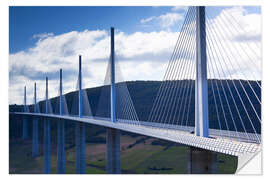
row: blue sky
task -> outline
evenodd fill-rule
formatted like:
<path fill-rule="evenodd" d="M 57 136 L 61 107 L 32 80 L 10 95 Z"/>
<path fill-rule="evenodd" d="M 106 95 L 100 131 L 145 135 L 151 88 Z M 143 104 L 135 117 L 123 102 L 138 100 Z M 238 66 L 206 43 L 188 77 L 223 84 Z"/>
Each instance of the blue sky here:
<path fill-rule="evenodd" d="M 44 96 L 44 80 L 45 76 L 49 76 L 50 92 L 50 96 L 56 96 L 58 87 L 58 70 L 63 67 L 64 88 L 66 93 L 76 88 L 78 55 L 81 54 L 83 59 L 83 71 L 85 88 L 90 87 L 99 86 L 103 83 L 109 56 L 109 30 L 112 25 L 117 29 L 115 38 L 116 48 L 116 56 L 125 60 L 121 62 L 121 70 L 126 80 L 160 80 L 162 79 L 185 17 L 187 7 L 10 7 L 9 13 L 10 17 L 9 29 L 10 33 L 9 37 L 10 41 L 9 74 L 9 103 L 22 103 L 23 89 L 25 85 L 29 87 L 27 93 L 31 98 L 33 94 L 33 84 L 37 81 L 38 96 L 41 100 Z M 212 17 L 214 24 L 225 13 L 233 15 L 241 25 L 245 27 L 245 33 L 241 32 L 236 32 L 227 38 L 240 45 L 243 42 L 250 44 L 259 44 L 261 32 L 260 27 L 261 15 L 259 7 L 207 7 L 208 16 Z M 227 71 L 234 73 L 233 76 L 240 77 L 233 69 Z M 260 63 L 260 59 L 254 59 Z M 248 60 L 243 59 L 244 63 Z"/>
<path fill-rule="evenodd" d="M 77 31 L 103 29 L 109 29 L 109 27 L 113 26 L 129 34 L 139 31 L 145 32 L 158 31 L 162 28 L 158 26 L 145 26 L 140 23 L 140 20 L 152 16 L 158 16 L 167 12 L 171 11 L 172 7 L 152 7 L 147 7 L 10 7 L 10 53 L 14 53 L 32 46 L 37 39 L 32 38 L 34 34 L 39 34 L 52 32 L 56 35 L 76 30 Z M 171 29 L 175 31 L 181 26 L 178 24 Z M 183 10 L 179 10 L 178 13 L 184 12 Z"/>
<path fill-rule="evenodd" d="M 24 7 L 14 6 L 16 7 L 10 7 L 9 15 L 10 13 L 10 53 L 14 53 L 32 46 L 37 39 L 33 38 L 33 34 L 39 34 L 52 32 L 56 35 L 76 30 L 77 31 L 103 29 L 107 29 L 112 26 L 116 27 L 127 33 L 133 33 L 139 31 L 147 32 L 154 31 L 158 31 L 162 28 L 158 26 L 145 26 L 140 23 L 141 19 L 153 16 L 158 16 L 171 11 L 172 7 L 153 7 L 149 6 L 143 7 L 67 7 Z M 260 7 L 244 7 L 250 13 L 260 13 Z M 180 23 L 170 28 L 173 32 L 179 30 L 181 23 Z M 215 10 L 217 14 L 224 7 L 220 7 Z M 181 8 L 178 12 L 184 12 Z"/>

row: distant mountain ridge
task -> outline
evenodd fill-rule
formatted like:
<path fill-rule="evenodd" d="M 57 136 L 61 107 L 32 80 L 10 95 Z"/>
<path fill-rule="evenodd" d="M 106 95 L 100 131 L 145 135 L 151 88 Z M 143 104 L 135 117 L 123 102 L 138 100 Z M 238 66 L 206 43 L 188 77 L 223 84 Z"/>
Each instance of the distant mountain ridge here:
<path fill-rule="evenodd" d="M 220 80 L 208 80 L 209 114 L 210 128 L 219 129 L 219 124 L 217 118 L 217 114 L 215 110 L 214 95 L 211 88 L 212 88 L 210 83 L 216 84 L 214 87 L 214 92 L 217 99 L 218 95 L 217 90 L 224 88 L 227 97 L 232 110 L 231 112 L 236 123 L 235 125 L 233 124 L 228 106 L 226 103 L 223 106 L 226 114 L 225 115 L 229 120 L 227 127 L 231 130 L 234 130 L 235 126 L 240 131 L 244 131 L 241 124 L 237 111 L 233 107 L 233 103 L 232 98 L 234 98 L 239 109 L 238 109 L 241 115 L 246 118 L 243 119 L 247 132 L 255 132 L 251 126 L 250 120 L 251 120 L 257 132 L 261 133 L 261 123 L 257 119 L 255 113 L 250 113 L 254 111 L 253 107 L 249 105 L 249 101 L 252 102 L 255 109 L 261 119 L 261 106 L 254 95 L 253 90 L 259 99 L 261 99 L 261 89 L 255 81 L 237 80 Z M 149 114 L 153 106 L 161 84 L 161 81 L 131 81 L 126 83 L 127 87 L 137 113 L 139 120 L 144 121 L 148 121 Z M 86 89 L 89 102 L 93 115 L 96 115 L 97 113 L 101 91 L 106 92 L 102 94 L 109 100 L 104 104 L 109 103 L 110 95 L 110 86 L 102 86 L 100 87 L 90 88 Z M 72 109 L 78 109 L 77 102 L 74 103 L 74 99 L 76 100 L 76 92 L 70 92 L 65 95 L 69 112 L 72 112 Z M 192 87 L 192 94 L 195 95 L 194 85 L 194 81 L 190 80 L 168 81 L 169 86 L 174 86 L 175 83 L 182 84 L 179 88 L 183 88 L 182 86 L 186 83 Z M 194 104 L 195 96 L 191 96 L 191 106 L 190 117 L 187 125 L 194 126 Z M 10 105 L 9 108 L 10 112 L 15 111 L 22 111 L 22 105 Z M 249 114 L 249 118 L 247 118 L 246 113 L 234 87 L 235 85 L 243 100 L 246 110 Z M 51 99 L 51 103 L 53 108 L 57 105 L 57 97 Z M 223 103 L 226 101 L 225 94 L 221 93 L 220 94 Z M 41 113 L 44 106 L 44 101 L 39 102 Z M 225 123 L 224 119 L 220 119 L 222 121 L 221 128 L 226 129 Z M 105 117 L 109 117 L 109 111 L 105 111 L 103 115 Z M 33 112 L 33 106 L 30 106 L 30 112 Z M 248 94 L 250 99 L 244 98 Z M 220 114 L 223 110 L 219 108 Z M 257 82 L 261 85 L 261 80 Z M 234 97 L 231 97 L 230 93 L 232 93 Z M 181 111 L 180 109 L 176 109 L 176 111 Z M 250 85 L 254 90 L 250 89 Z M 189 97 L 181 97 L 185 99 Z M 241 88 L 244 87 L 245 91 Z M 224 87 L 221 87 L 222 83 Z M 221 118 L 224 116 L 220 115 Z"/>

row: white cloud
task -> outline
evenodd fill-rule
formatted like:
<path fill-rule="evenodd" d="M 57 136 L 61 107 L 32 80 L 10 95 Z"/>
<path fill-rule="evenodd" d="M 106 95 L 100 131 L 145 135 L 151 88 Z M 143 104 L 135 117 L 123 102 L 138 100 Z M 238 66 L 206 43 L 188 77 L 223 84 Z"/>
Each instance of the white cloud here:
<path fill-rule="evenodd" d="M 261 15 L 259 14 L 252 13 L 248 14 L 248 12 L 242 7 L 232 7 L 234 8 L 229 8 L 222 10 L 220 14 L 215 18 L 215 23 L 225 27 L 231 32 L 233 32 L 233 34 L 231 34 L 231 40 L 241 41 L 242 39 L 243 41 L 250 40 L 260 42 L 261 32 Z"/>
<path fill-rule="evenodd" d="M 33 93 L 32 88 L 35 80 L 37 82 L 38 90 L 38 97 L 44 98 L 44 80 L 47 74 L 49 78 L 50 97 L 58 95 L 58 73 L 60 68 L 63 68 L 64 88 L 66 92 L 75 90 L 77 78 L 78 56 L 80 53 L 82 56 L 84 81 L 84 87 L 90 87 L 102 85 L 104 80 L 107 63 L 110 52 L 110 35 L 104 30 L 100 30 L 92 31 L 86 30 L 82 32 L 74 31 L 64 34 L 51 36 L 40 40 L 32 48 L 22 51 L 10 55 L 9 62 L 9 67 L 10 79 L 9 90 L 10 94 L 9 99 L 9 103 L 21 103 L 23 88 L 25 84 L 29 88 L 27 93 L 29 97 L 33 97 Z M 116 33 L 115 40 L 116 60 L 121 61 L 120 65 L 124 76 L 126 80 L 147 79 L 153 79 L 157 80 L 162 79 L 163 71 L 165 71 L 164 65 L 168 62 L 171 53 L 177 37 L 178 33 L 161 31 L 147 33 L 139 32 L 128 35 L 122 32 Z M 30 103 L 33 101 L 27 101 Z"/>
<path fill-rule="evenodd" d="M 210 21 L 207 25 L 208 38 L 210 43 L 208 45 L 212 47 L 213 57 L 211 57 L 212 61 L 220 62 L 222 63 L 217 63 L 217 67 L 213 62 L 212 66 L 215 71 L 214 77 L 219 77 L 219 74 L 222 78 L 249 79 L 261 79 L 261 65 L 262 61 L 261 54 L 261 18 L 260 14 L 249 13 L 243 8 L 241 7 L 225 8 L 219 15 Z"/>
<path fill-rule="evenodd" d="M 174 11 L 187 11 L 188 10 L 188 6 L 174 6 L 174 8 L 173 6 L 171 10 Z"/>
<path fill-rule="evenodd" d="M 55 35 L 52 33 L 42 33 L 40 34 L 35 34 L 33 35 L 33 39 L 42 39 Z"/>
<path fill-rule="evenodd" d="M 160 22 L 161 22 L 161 26 L 166 28 L 167 27 L 173 26 L 174 25 L 181 20 L 184 20 L 184 14 L 176 13 L 169 13 L 159 16 Z"/>
<path fill-rule="evenodd" d="M 152 21 L 157 17 L 153 16 L 145 19 L 141 19 L 140 22 L 143 23 L 147 23 Z"/>
<path fill-rule="evenodd" d="M 110 37 L 108 32 L 104 30 L 98 30 L 92 31 L 86 30 L 81 32 L 75 31 L 57 35 L 40 36 L 36 44 L 31 48 L 9 55 L 9 71 L 10 75 L 9 88 L 9 103 L 17 103 L 21 104 L 23 100 L 23 86 L 27 86 L 28 103 L 32 103 L 34 81 L 37 82 L 37 87 L 39 100 L 44 98 L 45 92 L 45 76 L 49 75 L 49 87 L 50 97 L 58 95 L 58 73 L 60 68 L 63 68 L 64 88 L 65 92 L 69 92 L 75 90 L 76 86 L 78 66 L 78 55 L 81 54 L 83 62 L 83 75 L 84 87 L 91 87 L 98 86 L 103 84 L 110 52 Z M 116 59 L 120 62 L 122 73 L 126 80 L 162 80 L 168 61 L 171 55 L 179 33 L 167 31 L 151 32 L 138 32 L 131 34 L 127 34 L 118 30 L 115 36 Z M 226 26 L 226 28 L 233 32 L 225 39 L 221 36 L 211 40 L 218 40 L 221 42 L 219 48 L 226 47 L 227 53 L 230 49 L 236 58 L 239 51 L 234 46 L 251 46 L 260 55 L 260 49 L 253 47 L 255 42 L 261 42 L 258 40 L 248 38 L 250 37 L 260 35 L 260 14 L 249 14 L 242 8 L 237 9 L 231 8 L 226 10 L 226 13 L 232 13 L 237 21 L 245 28 L 246 33 L 236 31 L 232 26 Z M 148 23 L 158 19 L 160 23 L 167 27 L 178 22 L 183 18 L 183 14 L 173 13 L 169 13 L 156 17 L 151 17 L 146 19 L 141 23 Z M 246 65 L 250 65 L 250 60 L 247 56 L 251 56 L 256 63 L 260 66 L 261 61 L 260 57 L 254 57 L 251 51 L 248 55 L 241 51 L 241 56 L 246 58 L 239 60 L 238 58 L 232 59 L 244 65 L 240 68 L 234 64 L 237 69 L 232 68 L 228 70 L 232 72 L 233 77 L 243 77 L 235 72 L 242 71 L 248 73 Z M 208 28 L 212 31 L 218 27 L 224 12 L 215 18 Z M 247 37 L 238 39 L 235 37 L 240 37 L 244 35 Z M 226 58 L 226 53 L 220 55 Z M 228 46 L 229 42 L 232 46 Z"/>
<path fill-rule="evenodd" d="M 162 28 L 168 28 L 176 24 L 180 21 L 184 19 L 184 14 L 178 13 L 165 13 L 167 14 L 163 14 L 159 16 L 152 16 L 148 18 L 142 19 L 139 21 L 143 24 L 149 23 L 152 22 L 157 22 L 161 27 Z"/>

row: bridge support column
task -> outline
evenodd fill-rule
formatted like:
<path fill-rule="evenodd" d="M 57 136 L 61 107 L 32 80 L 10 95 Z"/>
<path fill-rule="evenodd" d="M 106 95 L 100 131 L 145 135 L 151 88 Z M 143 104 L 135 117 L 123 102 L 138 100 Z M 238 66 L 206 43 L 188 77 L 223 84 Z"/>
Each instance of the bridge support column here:
<path fill-rule="evenodd" d="M 38 119 L 37 117 L 33 117 L 33 123 L 32 138 L 32 157 L 37 157 L 38 155 L 39 150 L 38 141 Z M 37 107 L 36 94 L 36 82 L 34 85 L 34 112 L 37 113 L 38 111 Z"/>
<path fill-rule="evenodd" d="M 86 157 L 85 156 L 85 124 L 81 122 L 76 122 L 75 132 L 76 136 L 75 138 L 76 144 L 76 173 L 80 174 L 84 174 L 85 172 Z"/>
<path fill-rule="evenodd" d="M 43 144 L 44 148 L 43 146 L 44 163 L 44 172 L 45 174 L 49 174 L 51 172 L 50 163 L 50 120 L 46 118 L 44 120 L 44 137 Z"/>
<path fill-rule="evenodd" d="M 64 174 L 65 172 L 65 120 L 61 119 L 58 119 L 57 126 L 57 170 L 58 174 Z M 62 87 L 62 69 L 60 69 L 60 86 L 59 107 L 59 114 L 62 115 L 63 115 L 63 104 Z"/>
<path fill-rule="evenodd" d="M 85 124 L 81 122 L 77 122 L 76 125 L 75 129 L 76 153 L 76 173 L 84 174 L 85 172 L 85 167 L 86 163 L 85 156 Z M 79 97 L 79 117 L 82 117 L 83 115 L 83 109 L 82 84 L 81 64 L 81 54 L 79 57 Z"/>
<path fill-rule="evenodd" d="M 44 173 L 49 174 L 51 172 L 50 163 L 50 119 L 46 118 L 44 118 L 44 129 L 43 146 L 44 164 Z M 49 114 L 49 108 L 48 91 L 48 77 L 46 77 L 46 100 L 45 113 L 48 114 Z"/>
<path fill-rule="evenodd" d="M 39 152 L 38 137 L 38 119 L 35 117 L 33 117 L 33 127 L 32 142 L 32 157 L 37 157 Z"/>
<path fill-rule="evenodd" d="M 23 138 L 24 140 L 29 139 L 29 120 L 25 115 L 23 118 Z"/>
<path fill-rule="evenodd" d="M 57 123 L 57 173 L 60 174 L 64 174 L 65 172 L 65 121 L 63 119 L 59 119 Z"/>
<path fill-rule="evenodd" d="M 119 174 L 121 173 L 120 162 L 120 130 L 109 128 L 107 128 L 106 141 L 107 150 L 106 155 L 106 162 L 107 160 L 106 170 L 108 174 Z"/>
<path fill-rule="evenodd" d="M 107 150 L 106 155 L 107 160 L 106 158 L 107 163 L 106 166 L 106 170 L 108 174 L 119 174 L 121 173 L 120 164 L 120 130 L 115 129 L 111 128 L 107 128 L 106 141 Z M 111 56 L 110 60 L 111 70 L 111 122 L 116 123 L 116 103 L 115 82 L 115 70 L 114 49 L 114 29 L 112 26 L 111 31 Z"/>
<path fill-rule="evenodd" d="M 188 173 L 195 174 L 213 174 L 217 173 L 218 166 L 217 155 L 215 152 L 198 148 L 192 147 L 190 147 L 189 150 L 188 155 L 187 166 Z"/>

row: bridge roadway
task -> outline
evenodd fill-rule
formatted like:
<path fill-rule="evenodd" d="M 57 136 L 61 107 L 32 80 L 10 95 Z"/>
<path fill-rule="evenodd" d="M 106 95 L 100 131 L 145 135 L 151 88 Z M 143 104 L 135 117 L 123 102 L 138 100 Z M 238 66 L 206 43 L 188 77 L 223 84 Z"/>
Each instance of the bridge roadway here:
<path fill-rule="evenodd" d="M 175 126 L 169 125 L 162 127 L 157 125 L 158 123 L 141 122 L 137 122 L 126 120 L 120 120 L 114 123 L 110 121 L 110 118 L 92 117 L 88 117 L 90 116 L 80 118 L 76 116 L 58 115 L 54 114 L 34 113 L 14 112 L 10 112 L 10 114 L 21 115 L 35 116 L 49 118 L 65 119 L 68 120 L 76 121 L 113 128 L 125 131 L 153 137 L 161 139 L 175 142 L 199 148 L 231 155 L 236 156 L 249 156 L 255 154 L 261 150 L 260 143 L 256 141 L 254 134 L 248 133 L 249 139 L 247 139 L 245 133 L 240 133 L 240 135 L 235 132 L 231 131 L 221 131 L 213 129 L 210 129 L 210 137 L 208 138 L 196 136 L 194 134 L 194 127 Z"/>

